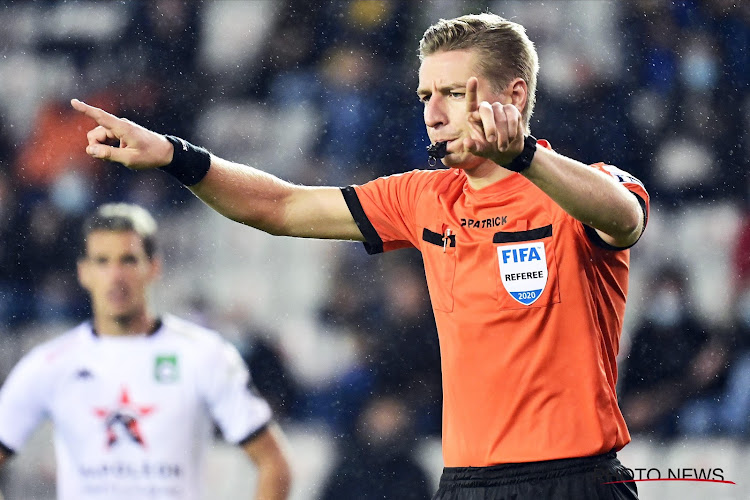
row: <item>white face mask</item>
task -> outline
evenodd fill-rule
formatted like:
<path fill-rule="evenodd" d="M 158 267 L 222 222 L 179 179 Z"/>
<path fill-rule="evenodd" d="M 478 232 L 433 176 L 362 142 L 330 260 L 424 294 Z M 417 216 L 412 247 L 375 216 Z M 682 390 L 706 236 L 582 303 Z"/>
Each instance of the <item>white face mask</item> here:
<path fill-rule="evenodd" d="M 51 198 L 55 206 L 67 214 L 80 214 L 86 210 L 88 206 L 88 202 L 91 198 L 90 190 L 88 186 L 89 182 L 82 174 L 72 171 L 65 173 L 57 178 L 51 188 Z"/>
<path fill-rule="evenodd" d="M 654 325 L 665 328 L 677 325 L 684 318 L 684 306 L 679 293 L 671 290 L 661 290 L 654 295 L 646 312 L 646 316 Z"/>
<path fill-rule="evenodd" d="M 689 52 L 683 59 L 681 66 L 681 77 L 686 86 L 690 89 L 697 92 L 706 92 L 712 90 L 716 85 L 718 78 L 718 62 L 716 58 L 710 51 L 698 48 Z"/>

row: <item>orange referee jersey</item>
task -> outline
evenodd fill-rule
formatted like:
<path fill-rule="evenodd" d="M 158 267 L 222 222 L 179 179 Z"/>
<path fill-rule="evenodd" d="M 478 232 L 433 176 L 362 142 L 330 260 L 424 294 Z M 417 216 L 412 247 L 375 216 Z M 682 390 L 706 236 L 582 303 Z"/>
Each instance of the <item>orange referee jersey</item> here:
<path fill-rule="evenodd" d="M 347 203 L 366 240 L 368 254 L 412 246 L 421 250 L 440 341 L 444 400 L 443 417 L 443 459 L 446 467 L 467 467 L 588 456 L 620 449 L 631 440 L 616 399 L 617 357 L 627 294 L 629 250 L 610 247 L 590 228 L 577 221 L 522 175 L 514 174 L 480 190 L 472 190 L 462 169 L 414 170 L 341 189 Z M 647 216 L 649 197 L 640 181 L 615 167 L 597 163 L 591 166 L 609 174 L 637 196 Z"/>

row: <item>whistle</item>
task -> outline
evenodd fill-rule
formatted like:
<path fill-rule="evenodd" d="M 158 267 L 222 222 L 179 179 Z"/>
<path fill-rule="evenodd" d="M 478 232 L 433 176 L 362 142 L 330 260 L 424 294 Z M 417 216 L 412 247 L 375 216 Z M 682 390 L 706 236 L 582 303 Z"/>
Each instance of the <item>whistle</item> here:
<path fill-rule="evenodd" d="M 427 148 L 428 155 L 432 158 L 437 159 L 441 159 L 446 156 L 447 152 L 447 141 L 438 142 L 430 145 Z"/>

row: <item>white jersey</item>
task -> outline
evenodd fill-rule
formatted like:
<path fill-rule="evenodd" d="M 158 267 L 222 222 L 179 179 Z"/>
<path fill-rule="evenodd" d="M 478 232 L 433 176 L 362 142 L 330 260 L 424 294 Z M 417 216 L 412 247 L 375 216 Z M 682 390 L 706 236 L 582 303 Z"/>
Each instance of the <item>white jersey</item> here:
<path fill-rule="evenodd" d="M 269 423 L 271 412 L 267 402 L 249 389 L 249 374 L 237 351 L 218 334 L 172 316 L 166 316 L 157 331 L 150 335 L 127 337 L 97 336 L 87 322 L 57 338 L 35 348 L 15 366 L 0 391 L 0 442 L 11 450 L 18 450 L 45 416 L 53 422 L 57 463 L 57 492 L 60 500 L 149 499 L 158 500 L 193 499 L 200 497 L 201 462 L 212 439 L 212 420 L 218 425 L 227 441 L 238 444 L 253 436 Z"/>

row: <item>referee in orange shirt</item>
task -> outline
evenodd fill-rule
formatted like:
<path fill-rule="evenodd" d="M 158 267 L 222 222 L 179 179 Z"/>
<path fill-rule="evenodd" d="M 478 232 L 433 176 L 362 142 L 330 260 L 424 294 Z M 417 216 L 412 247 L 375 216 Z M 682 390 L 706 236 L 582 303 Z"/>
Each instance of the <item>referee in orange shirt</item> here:
<path fill-rule="evenodd" d="M 617 357 L 627 293 L 630 250 L 645 229 L 650 198 L 639 180 L 607 163 L 587 165 L 554 152 L 549 144 L 530 135 L 529 120 L 534 108 L 538 63 L 536 51 L 522 26 L 490 13 L 442 20 L 427 29 L 420 43 L 420 67 L 417 95 L 423 103 L 425 127 L 434 146 L 431 152 L 447 169 L 417 170 L 343 188 L 298 186 L 251 167 L 226 161 L 178 138 L 161 135 L 73 99 L 72 106 L 99 123 L 89 134 L 87 152 L 93 157 L 120 163 L 132 169 L 162 168 L 190 188 L 193 193 L 224 216 L 275 235 L 362 241 L 370 254 L 411 246 L 421 250 L 440 340 L 444 398 L 443 452 L 445 467 L 435 499 L 637 499 L 636 487 L 615 454 L 631 440 L 616 399 Z"/>

